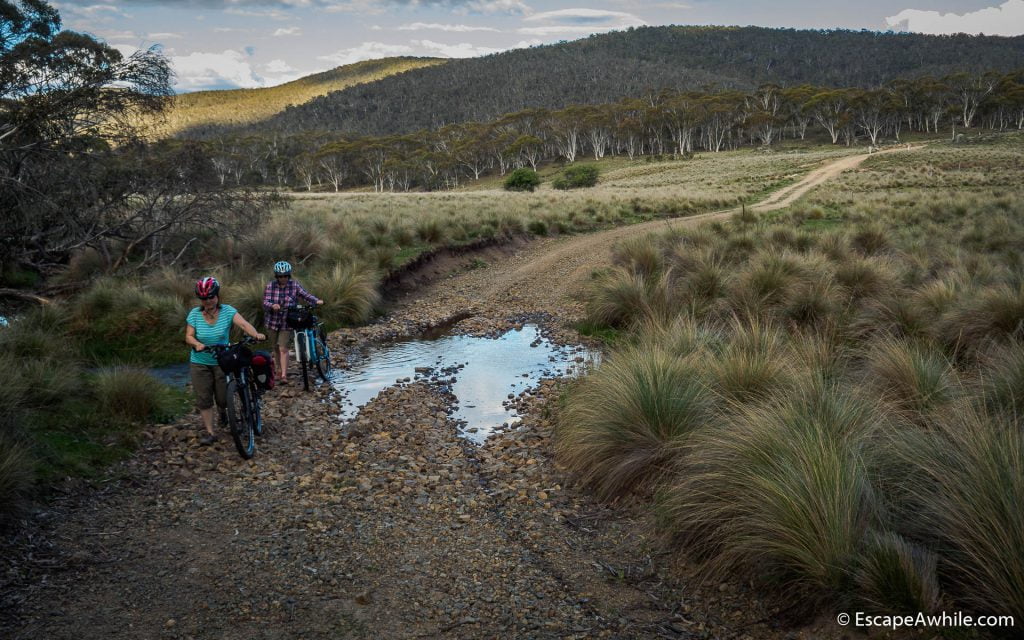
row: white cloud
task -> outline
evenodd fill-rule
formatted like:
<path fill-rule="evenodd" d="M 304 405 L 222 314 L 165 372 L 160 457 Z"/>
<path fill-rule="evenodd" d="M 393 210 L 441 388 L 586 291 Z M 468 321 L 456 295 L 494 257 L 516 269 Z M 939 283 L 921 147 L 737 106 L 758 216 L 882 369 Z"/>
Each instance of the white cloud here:
<path fill-rule="evenodd" d="M 595 26 L 551 25 L 553 26 L 533 27 L 526 27 L 517 29 L 517 32 L 525 35 L 550 36 L 562 34 L 565 35 L 587 35 L 625 28 L 631 25 L 619 26 L 615 25 Z"/>
<path fill-rule="evenodd" d="M 481 56 L 499 52 L 505 50 L 501 48 L 482 47 L 466 43 L 450 44 L 440 43 L 428 40 L 414 40 L 410 43 L 427 51 L 432 55 L 438 55 L 442 57 L 455 58 L 464 58 Z"/>
<path fill-rule="evenodd" d="M 1001 5 L 963 14 L 945 13 L 912 9 L 906 9 L 895 15 L 886 18 L 886 23 L 894 29 L 931 34 L 947 34 L 960 33 L 1011 36 L 1024 34 L 1024 0 L 1008 0 Z"/>
<path fill-rule="evenodd" d="M 265 82 L 252 68 L 242 52 L 228 49 L 220 53 L 202 52 L 193 52 L 188 55 L 171 57 L 170 61 L 178 80 L 176 88 L 180 91 L 190 91 L 208 89 L 237 88 L 256 88 L 264 86 Z"/>
<path fill-rule="evenodd" d="M 414 52 L 413 48 L 406 45 L 398 45 L 379 42 L 365 42 L 355 47 L 339 50 L 334 53 L 323 56 L 318 56 L 318 59 L 324 60 L 339 66 L 366 60 L 392 56 L 409 55 Z"/>
<path fill-rule="evenodd" d="M 532 9 L 527 5 L 519 0 L 474 0 L 467 3 L 463 12 L 468 12 L 488 14 L 527 15 L 531 13 Z"/>
<path fill-rule="evenodd" d="M 169 32 L 160 32 L 158 33 L 149 33 L 148 37 L 155 40 L 162 39 L 179 39 L 183 37 L 181 34 Z"/>
<path fill-rule="evenodd" d="M 576 24 L 608 22 L 612 21 L 621 22 L 643 22 L 640 18 L 630 13 L 597 9 L 577 8 L 570 8 L 539 13 L 528 16 L 523 20 L 530 21 L 551 21 Z"/>
<path fill-rule="evenodd" d="M 274 37 L 302 36 L 302 31 L 301 27 L 295 26 L 284 28 L 278 28 L 273 34 Z"/>
<path fill-rule="evenodd" d="M 279 59 L 275 59 L 263 66 L 264 71 L 271 74 L 281 74 L 293 72 L 296 70 L 283 60 Z"/>
<path fill-rule="evenodd" d="M 598 9 L 578 8 L 570 8 L 539 13 L 523 18 L 527 22 L 547 23 L 517 29 L 519 33 L 538 36 L 569 35 L 586 35 L 618 29 L 646 25 L 644 20 L 630 13 Z"/>
<path fill-rule="evenodd" d="M 123 57 L 127 58 L 139 50 L 139 48 L 131 45 L 123 44 L 116 44 L 110 46 L 121 53 Z"/>
<path fill-rule="evenodd" d="M 476 31 L 499 32 L 501 30 L 491 27 L 485 27 L 457 24 L 446 24 L 415 22 L 417 23 L 404 24 L 397 27 L 397 30 L 404 31 L 436 30 L 448 32 L 472 32 Z"/>

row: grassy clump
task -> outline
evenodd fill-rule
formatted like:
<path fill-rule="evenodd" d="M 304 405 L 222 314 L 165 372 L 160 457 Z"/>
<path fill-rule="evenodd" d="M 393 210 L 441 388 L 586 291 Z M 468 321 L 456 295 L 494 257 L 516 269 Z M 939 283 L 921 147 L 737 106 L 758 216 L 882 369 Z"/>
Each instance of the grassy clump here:
<path fill-rule="evenodd" d="M 100 371 L 95 377 L 93 387 L 99 408 L 107 415 L 133 422 L 139 422 L 152 418 L 157 412 L 161 405 L 164 387 L 152 376 L 143 370 L 121 366 Z"/>
<path fill-rule="evenodd" d="M 937 571 L 938 556 L 922 547 L 909 542 L 895 532 L 875 533 L 867 537 L 860 553 L 860 560 L 855 576 L 859 600 L 869 608 L 881 614 L 914 615 L 919 612 L 933 613 L 939 610 L 941 597 Z"/>
<path fill-rule="evenodd" d="M 904 516 L 909 530 L 942 550 L 942 564 L 960 598 L 983 611 L 996 611 L 1019 618 L 1024 615 L 1024 556 L 1019 552 L 1024 546 L 1024 433 L 1018 424 L 963 406 L 933 423 L 930 431 L 895 432 L 891 444 L 907 472 L 904 483 Z"/>
<path fill-rule="evenodd" d="M 628 347 L 618 352 L 594 373 L 575 387 L 568 397 L 559 432 L 558 451 L 563 462 L 606 498 L 616 497 L 656 480 L 666 472 L 675 451 L 685 445 L 690 434 L 711 419 L 714 404 L 696 365 L 664 350 Z"/>
<path fill-rule="evenodd" d="M 823 598 L 844 592 L 869 526 L 879 518 L 879 505 L 862 452 L 880 419 L 873 406 L 826 382 L 809 380 L 784 397 L 765 405 L 750 405 L 722 424 L 708 426 L 694 435 L 684 467 L 671 487 L 668 502 L 675 533 L 689 539 L 704 554 L 711 569 L 752 571 L 794 590 L 790 593 L 809 598 Z"/>

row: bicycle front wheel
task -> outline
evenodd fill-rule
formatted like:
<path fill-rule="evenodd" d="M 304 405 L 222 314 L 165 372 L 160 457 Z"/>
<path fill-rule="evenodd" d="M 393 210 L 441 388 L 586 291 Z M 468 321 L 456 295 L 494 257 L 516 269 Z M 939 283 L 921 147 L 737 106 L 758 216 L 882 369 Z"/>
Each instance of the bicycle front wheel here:
<path fill-rule="evenodd" d="M 254 378 L 250 377 L 251 414 L 253 423 L 254 434 L 258 436 L 262 435 L 264 426 L 261 411 L 261 393 L 255 387 Z"/>
<path fill-rule="evenodd" d="M 255 453 L 255 439 L 247 387 L 233 379 L 228 383 L 226 396 L 227 404 L 226 409 L 232 437 L 239 453 L 244 459 L 250 459 Z"/>
<path fill-rule="evenodd" d="M 296 356 L 300 363 L 301 375 L 303 382 L 304 390 L 308 391 L 310 389 L 309 372 L 310 367 L 309 340 L 308 332 L 303 332 L 301 336 L 296 342 L 297 352 Z"/>
<path fill-rule="evenodd" d="M 330 351 L 327 345 L 325 333 L 321 327 L 314 342 L 315 358 L 316 367 L 321 378 L 326 382 L 331 369 L 330 355 Z"/>

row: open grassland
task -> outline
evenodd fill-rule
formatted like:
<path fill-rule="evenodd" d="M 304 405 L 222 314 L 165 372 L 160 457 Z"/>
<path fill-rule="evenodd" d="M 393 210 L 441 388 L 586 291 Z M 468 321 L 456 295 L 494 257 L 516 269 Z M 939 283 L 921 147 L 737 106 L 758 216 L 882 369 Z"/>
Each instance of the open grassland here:
<path fill-rule="evenodd" d="M 569 389 L 557 436 L 560 459 L 607 499 L 631 495 L 650 500 L 662 530 L 715 574 L 740 573 L 804 602 L 847 603 L 888 614 L 957 608 L 1024 618 L 1024 369 L 1024 139 L 1016 134 L 965 147 L 941 143 L 918 150 L 873 158 L 785 210 L 759 216 L 748 214 L 621 245 L 613 267 L 595 275 L 588 296 L 588 326 L 617 337 L 617 345 L 601 367 Z"/>
<path fill-rule="evenodd" d="M 377 81 L 383 78 L 410 70 L 445 63 L 442 59 L 397 57 L 366 61 L 340 67 L 269 88 L 202 91 L 177 95 L 170 109 L 153 121 L 144 123 L 153 129 L 153 136 L 170 137 L 186 131 L 200 132 L 209 127 L 251 124 L 268 118 L 282 111 L 289 106 L 304 104 L 314 98 L 355 85 Z"/>

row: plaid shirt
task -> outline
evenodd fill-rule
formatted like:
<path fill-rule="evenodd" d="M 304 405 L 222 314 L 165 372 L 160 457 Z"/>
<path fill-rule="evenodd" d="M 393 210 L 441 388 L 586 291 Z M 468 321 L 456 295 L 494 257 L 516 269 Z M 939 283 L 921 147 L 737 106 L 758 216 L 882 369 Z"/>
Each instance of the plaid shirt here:
<path fill-rule="evenodd" d="M 266 288 L 263 299 L 263 306 L 265 310 L 265 327 L 272 330 L 281 330 L 286 329 L 286 314 L 289 307 L 296 305 L 300 297 L 311 305 L 315 305 L 318 299 L 303 288 L 294 278 L 290 278 L 285 285 L 279 285 L 276 280 L 269 282 Z M 276 311 L 272 309 L 274 304 L 280 305 L 280 309 Z"/>

